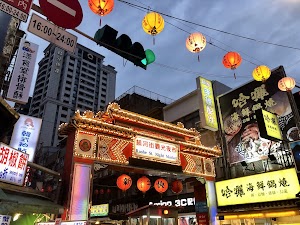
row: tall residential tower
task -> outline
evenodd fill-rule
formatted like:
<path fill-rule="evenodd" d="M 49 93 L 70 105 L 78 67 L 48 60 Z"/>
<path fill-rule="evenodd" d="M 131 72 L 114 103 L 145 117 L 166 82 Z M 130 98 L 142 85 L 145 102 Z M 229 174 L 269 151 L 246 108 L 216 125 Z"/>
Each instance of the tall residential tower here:
<path fill-rule="evenodd" d="M 43 119 L 39 143 L 44 147 L 57 146 L 59 139 L 57 132 L 58 128 L 61 123 L 68 122 L 76 110 L 84 111 L 89 110 L 96 112 L 103 109 L 108 103 L 113 101 L 115 97 L 116 77 L 116 72 L 115 68 L 109 65 L 103 65 L 104 56 L 97 53 L 79 44 L 78 43 L 74 54 L 64 50 L 50 43 L 44 51 L 44 56 L 39 63 L 39 68 L 36 82 L 31 104 L 29 115 Z"/>

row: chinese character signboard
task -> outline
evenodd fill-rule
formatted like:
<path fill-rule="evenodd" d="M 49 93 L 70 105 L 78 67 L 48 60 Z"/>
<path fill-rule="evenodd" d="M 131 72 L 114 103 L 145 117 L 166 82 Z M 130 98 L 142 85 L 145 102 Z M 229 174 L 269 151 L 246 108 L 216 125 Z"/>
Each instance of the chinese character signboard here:
<path fill-rule="evenodd" d="M 33 1 L 34 0 L 0 0 L 0 10 L 5 12 L 11 15 L 16 18 L 21 20 L 24 22 L 26 22 L 28 17 L 29 12 L 31 8 Z"/>
<path fill-rule="evenodd" d="M 218 126 L 216 114 L 215 103 L 212 85 L 211 81 L 208 80 L 201 77 L 197 77 L 197 82 L 198 88 L 201 90 L 199 91 L 200 97 L 200 111 L 201 127 L 214 131 L 218 131 Z"/>
<path fill-rule="evenodd" d="M 244 85 L 243 86 L 218 97 L 218 105 L 220 112 L 220 117 L 223 133 L 225 137 L 229 163 L 231 164 L 243 161 L 250 162 L 256 161 L 267 158 L 268 154 L 277 154 L 283 147 L 281 142 L 273 142 L 260 136 L 256 115 L 256 111 L 263 109 L 278 116 L 278 122 L 282 133 L 283 139 L 289 139 L 290 141 L 299 139 L 298 133 L 294 132 L 292 137 L 291 131 L 297 129 L 295 124 L 294 117 L 287 93 L 283 92 L 278 89 L 278 82 L 285 74 L 283 67 L 280 67 L 272 71 L 271 77 L 264 83 L 255 81 L 250 82 Z"/>
<path fill-rule="evenodd" d="M 260 136 L 269 140 L 273 140 L 275 141 L 282 140 L 282 136 L 280 127 L 278 121 L 277 115 L 276 115 L 265 110 L 257 110 L 256 113 L 257 120 L 260 134 Z"/>
<path fill-rule="evenodd" d="M 174 144 L 144 137 L 140 136 L 136 136 L 134 144 L 133 154 L 132 154 L 134 158 L 137 158 L 156 161 L 159 162 L 163 162 L 176 165 L 180 165 L 179 152 L 179 145 Z"/>
<path fill-rule="evenodd" d="M 296 198 L 296 194 L 300 191 L 300 188 L 295 168 L 288 169 L 271 172 L 250 176 L 216 182 L 216 190 L 218 206 L 222 206 L 242 204 L 264 202 L 283 200 L 294 199 Z"/>
<path fill-rule="evenodd" d="M 9 225 L 11 220 L 11 216 L 7 215 L 0 215 L 0 224 L 3 225 Z"/>
<path fill-rule="evenodd" d="M 22 186 L 23 184 L 26 171 L 27 164 L 28 158 L 28 154 L 20 152 L 2 143 L 0 143 L 0 181 L 15 184 Z"/>
<path fill-rule="evenodd" d="M 91 206 L 90 215 L 91 217 L 102 216 L 108 216 L 109 208 L 109 204 L 102 204 L 100 205 L 95 205 Z"/>
<path fill-rule="evenodd" d="M 37 118 L 20 114 L 20 117 L 16 124 L 15 124 L 12 136 L 10 143 L 10 146 L 22 152 L 29 154 L 29 158 L 28 161 L 33 162 L 34 157 L 38 140 L 41 127 L 42 119 Z"/>
<path fill-rule="evenodd" d="M 20 44 L 13 72 L 7 95 L 7 99 L 12 101 L 23 104 L 27 103 L 29 96 L 30 87 L 35 65 L 36 58 L 38 49 L 39 46 L 24 39 L 20 40 Z"/>

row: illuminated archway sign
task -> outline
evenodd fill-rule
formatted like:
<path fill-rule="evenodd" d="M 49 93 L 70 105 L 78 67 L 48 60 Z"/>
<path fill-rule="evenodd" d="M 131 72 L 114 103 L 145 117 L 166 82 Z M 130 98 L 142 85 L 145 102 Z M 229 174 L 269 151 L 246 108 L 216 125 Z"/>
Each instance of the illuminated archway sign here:
<path fill-rule="evenodd" d="M 66 153 L 66 158 L 72 159 L 76 164 L 85 165 L 93 165 L 94 161 L 117 166 L 144 167 L 155 165 L 161 170 L 162 165 L 165 170 L 173 171 L 176 167 L 176 173 L 184 174 L 188 176 L 193 176 L 202 177 L 208 180 L 214 180 L 215 175 L 213 161 L 210 157 L 221 156 L 221 150 L 217 147 L 210 148 L 203 146 L 199 140 L 200 136 L 199 132 L 194 129 L 187 129 L 180 124 L 177 125 L 140 115 L 126 110 L 122 110 L 118 104 L 112 103 L 107 108 L 106 112 L 100 112 L 95 115 L 90 111 L 84 112 L 82 115 L 77 111 L 69 124 L 62 124 L 59 128 L 59 133 L 63 135 L 68 135 L 68 143 Z M 67 215 L 70 220 L 78 220 L 78 218 L 87 218 L 89 208 L 81 203 L 81 206 L 76 205 L 77 211 L 69 210 Z M 64 179 L 70 179 L 70 171 L 74 170 L 72 163 L 65 162 Z M 67 205 L 79 196 L 72 193 L 69 193 L 64 200 Z M 83 182 L 77 182 L 72 181 L 72 190 L 82 189 Z M 88 192 L 86 198 L 84 199 L 88 199 Z M 84 202 L 88 205 L 88 201 Z"/>

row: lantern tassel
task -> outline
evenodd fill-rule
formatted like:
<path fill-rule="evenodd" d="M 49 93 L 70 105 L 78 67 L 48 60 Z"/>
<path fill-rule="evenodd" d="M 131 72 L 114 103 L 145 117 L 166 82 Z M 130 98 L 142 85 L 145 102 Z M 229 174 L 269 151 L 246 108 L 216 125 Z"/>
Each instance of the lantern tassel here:
<path fill-rule="evenodd" d="M 101 27 L 101 18 L 100 16 L 99 26 Z"/>
<path fill-rule="evenodd" d="M 234 72 L 234 77 L 236 80 L 236 74 Z"/>
<path fill-rule="evenodd" d="M 155 36 L 153 36 L 153 45 L 155 45 Z"/>
<path fill-rule="evenodd" d="M 200 62 L 200 56 L 198 54 L 198 62 Z"/>

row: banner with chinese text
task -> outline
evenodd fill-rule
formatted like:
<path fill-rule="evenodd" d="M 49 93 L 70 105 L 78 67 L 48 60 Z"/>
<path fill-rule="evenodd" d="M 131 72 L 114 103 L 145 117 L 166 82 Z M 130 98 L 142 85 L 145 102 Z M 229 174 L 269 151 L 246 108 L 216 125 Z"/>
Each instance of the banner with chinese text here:
<path fill-rule="evenodd" d="M 300 188 L 295 168 L 288 169 L 271 172 L 255 175 L 216 182 L 216 191 L 218 206 L 224 206 L 242 204 L 274 201 L 283 200 L 295 199 L 297 194 L 300 190 Z"/>
<path fill-rule="evenodd" d="M 28 158 L 28 154 L 20 152 L 2 143 L 0 143 L 0 181 L 1 181 L 22 186 L 23 184 L 27 166 Z"/>
<path fill-rule="evenodd" d="M 214 131 L 218 131 L 218 124 L 216 115 L 215 100 L 213 91 L 212 82 L 211 81 L 201 77 L 197 77 L 197 86 L 200 90 L 199 95 L 200 93 L 200 99 L 199 97 L 200 103 L 200 111 L 201 127 Z"/>
<path fill-rule="evenodd" d="M 28 161 L 33 162 L 39 137 L 42 121 L 42 119 L 34 117 L 24 115 L 20 114 L 20 117 L 17 122 L 14 126 L 12 137 L 10 142 L 10 146 L 22 152 L 29 154 L 29 156 Z"/>
<path fill-rule="evenodd" d="M 38 51 L 38 45 L 30 42 L 25 39 L 21 39 L 18 51 L 17 56 L 12 75 L 7 95 L 7 99 L 19 103 L 24 104 L 28 102 L 30 88 L 34 70 L 37 55 Z"/>
<path fill-rule="evenodd" d="M 291 141 L 300 139 L 297 132 L 290 132 L 297 129 L 294 119 L 294 117 L 287 93 L 283 92 L 278 89 L 278 82 L 285 74 L 283 67 L 280 67 L 272 71 L 270 78 L 265 83 L 254 81 L 248 83 L 223 95 L 218 96 L 218 105 L 220 113 L 220 117 L 222 128 L 226 140 L 226 144 L 228 155 L 230 165 L 231 164 L 243 161 L 250 162 L 256 161 L 267 158 L 268 154 L 276 154 L 281 150 L 282 146 L 280 142 L 275 142 L 261 137 L 259 131 L 255 112 L 258 110 L 264 109 L 277 115 L 283 138 Z"/>

